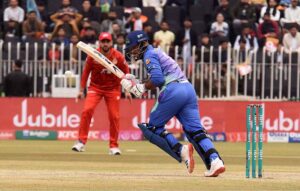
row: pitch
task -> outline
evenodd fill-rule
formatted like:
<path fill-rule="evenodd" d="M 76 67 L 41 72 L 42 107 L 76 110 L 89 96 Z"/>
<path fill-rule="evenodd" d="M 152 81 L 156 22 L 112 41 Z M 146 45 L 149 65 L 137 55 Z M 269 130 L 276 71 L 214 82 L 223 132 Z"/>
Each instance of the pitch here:
<path fill-rule="evenodd" d="M 134 142 L 121 142 L 122 156 L 108 156 L 107 142 L 90 141 L 87 145 L 87 151 L 83 153 L 76 153 L 71 151 L 72 141 L 0 141 L 0 190 L 3 191 L 23 190 L 21 191 L 46 191 L 50 190 L 63 191 L 100 190 L 119 191 L 123 190 L 130 191 L 158 190 L 163 191 L 186 190 L 192 191 L 207 190 L 293 190 L 300 190 L 300 153 L 299 144 L 288 144 L 272 143 L 264 144 L 263 179 L 245 179 L 245 143 L 215 143 L 225 162 L 227 171 L 218 178 L 207 178 L 203 177 L 204 167 L 198 156 L 194 155 L 197 160 L 195 171 L 192 175 L 188 174 L 183 164 L 179 164 L 157 148 L 146 141 Z"/>

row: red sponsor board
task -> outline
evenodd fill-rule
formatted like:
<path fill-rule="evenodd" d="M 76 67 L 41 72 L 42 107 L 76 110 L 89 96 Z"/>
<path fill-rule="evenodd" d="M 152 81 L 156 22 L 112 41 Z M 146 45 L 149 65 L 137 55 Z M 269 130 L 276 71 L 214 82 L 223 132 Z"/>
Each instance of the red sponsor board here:
<path fill-rule="evenodd" d="M 74 99 L 40 98 L 0 98 L 0 103 L 2 107 L 0 111 L 0 131 L 5 132 L 12 132 L 16 130 L 54 130 L 59 132 L 59 139 L 76 139 L 78 127 L 79 127 L 80 116 L 84 101 L 75 102 Z M 231 138 L 227 140 L 244 140 L 244 136 L 246 120 L 246 106 L 253 102 L 237 101 L 199 101 L 201 120 L 206 129 L 211 133 L 216 132 L 235 133 L 240 133 L 241 137 Z M 300 127 L 299 123 L 300 119 L 300 103 L 296 102 L 261 102 L 265 107 L 264 132 L 300 132 Z M 143 138 L 137 126 L 138 123 L 148 121 L 149 114 L 155 100 L 149 100 L 135 99 L 131 104 L 126 100 L 121 100 L 120 113 L 120 139 L 125 140 L 135 140 Z M 96 139 L 107 140 L 109 124 L 105 103 L 101 102 L 95 111 L 90 130 L 91 130 L 90 139 Z M 173 132 L 182 132 L 181 126 L 178 120 L 174 118 L 166 124 L 166 129 Z"/>
<path fill-rule="evenodd" d="M 245 142 L 246 140 L 246 132 L 228 132 L 230 133 L 226 133 L 226 140 L 230 142 Z M 263 133 L 263 142 L 268 142 L 267 134 L 265 133 Z M 256 134 L 256 138 L 257 142 L 259 140 L 258 133 Z"/>
<path fill-rule="evenodd" d="M 142 138 L 142 133 L 139 131 L 121 131 L 119 135 L 119 139 L 123 141 L 130 141 L 141 140 Z M 109 132 L 107 131 L 93 131 L 93 130 L 89 132 L 88 136 L 88 140 L 99 140 L 108 141 L 109 139 Z M 78 136 L 78 131 L 75 130 L 69 131 L 70 130 L 66 131 L 61 130 L 59 131 L 58 132 L 58 140 L 77 140 Z"/>

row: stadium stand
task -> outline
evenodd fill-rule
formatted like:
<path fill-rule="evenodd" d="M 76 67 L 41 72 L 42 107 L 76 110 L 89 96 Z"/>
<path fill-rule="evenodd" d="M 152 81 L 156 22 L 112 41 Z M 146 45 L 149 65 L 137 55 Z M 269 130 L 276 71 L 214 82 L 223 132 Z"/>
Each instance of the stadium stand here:
<path fill-rule="evenodd" d="M 228 69 L 232 76 L 231 81 L 234 87 L 230 91 L 222 92 L 222 95 L 251 95 L 269 97 L 295 96 L 299 94 L 298 79 L 295 71 L 299 70 L 299 55 L 297 51 L 300 47 L 297 43 L 283 44 L 283 37 L 293 38 L 293 35 L 288 35 L 292 26 L 296 29 L 296 35 L 300 36 L 298 23 L 283 26 L 280 22 L 275 21 L 278 28 L 275 41 L 269 37 L 274 37 L 274 31 L 270 31 L 269 22 L 258 30 L 261 8 L 265 6 L 253 0 L 253 5 L 244 4 L 242 9 L 236 9 L 238 4 L 247 0 L 220 0 L 221 4 L 227 1 L 230 9 L 219 7 L 219 1 L 211 0 L 190 0 L 186 1 L 168 1 L 163 9 L 163 20 L 169 24 L 169 30 L 176 34 L 174 43 L 167 48 L 169 54 L 176 59 L 189 55 L 188 59 L 184 58 L 184 70 L 192 81 L 198 82 L 200 73 L 204 72 L 203 84 L 207 85 L 208 96 L 213 96 L 214 88 L 225 89 L 213 83 L 212 76 L 219 72 L 221 78 L 225 78 Z M 3 63 L 0 67 L 0 83 L 5 75 L 9 72 L 10 66 L 6 65 L 16 58 L 26 60 L 24 69 L 32 75 L 35 65 L 39 71 L 43 68 L 38 63 L 46 59 L 47 67 L 52 68 L 51 64 L 55 63 L 53 71 L 57 72 L 74 66 L 79 73 L 83 63 L 84 56 L 80 55 L 74 48 L 70 38 L 92 42 L 96 41 L 99 33 L 105 30 L 113 33 L 115 44 L 119 36 L 125 37 L 132 27 L 123 28 L 127 19 L 137 7 L 141 8 L 142 15 L 146 17 L 143 28 L 152 40 L 154 33 L 160 30 L 160 24 L 155 19 L 156 11 L 154 7 L 143 7 L 141 0 L 114 0 L 108 1 L 110 10 L 117 12 L 117 19 L 110 20 L 107 10 L 102 7 L 104 2 L 97 0 L 91 0 L 92 8 L 96 14 L 97 20 L 83 18 L 75 23 L 67 21 L 72 27 L 76 26 L 78 31 L 66 24 L 53 33 L 58 21 L 54 22 L 49 18 L 60 9 L 63 1 L 69 0 L 30 0 L 38 5 L 44 30 L 40 34 L 34 29 L 33 33 L 35 38 L 28 38 L 22 27 L 14 28 L 9 28 L 11 20 L 4 22 L 4 12 L 12 0 L 3 0 L 0 4 L 1 15 L 0 38 L 0 58 Z M 226 39 L 221 38 L 217 43 L 211 40 L 222 31 L 214 17 L 220 12 L 222 12 L 229 27 L 229 33 Z M 235 66 L 249 60 L 249 54 L 252 54 L 252 62 L 257 64 L 256 69 L 256 75 L 252 72 L 250 76 L 240 76 Z M 83 14 L 82 4 L 84 0 L 71 0 L 69 4 Z M 183 25 L 185 19 L 191 20 L 192 24 L 190 36 L 186 36 Z M 258 48 L 252 44 L 253 37 L 259 37 L 258 32 L 265 35 Z M 24 21 L 28 18 L 28 13 L 34 10 L 29 10 L 25 0 L 19 0 L 19 6 L 25 10 L 26 14 Z M 289 6 L 276 1 L 276 6 L 281 13 L 280 18 L 284 18 L 284 10 Z M 244 25 L 240 22 L 248 23 L 250 30 L 248 36 L 240 35 Z M 224 63 L 229 62 L 233 67 L 227 68 L 222 65 L 222 71 L 218 66 L 219 59 Z M 243 15 L 243 9 L 251 7 L 251 15 Z M 58 30 L 67 32 L 67 39 L 63 33 L 54 38 Z M 215 22 L 213 37 L 209 31 L 213 22 Z M 232 49 L 234 43 L 238 45 L 239 53 Z M 86 31 L 93 33 L 93 39 L 86 35 Z M 201 37 L 207 37 L 210 41 L 202 42 Z M 123 44 L 118 42 L 118 49 L 122 51 Z M 47 69 L 47 77 L 51 76 L 51 69 Z M 213 64 L 212 68 L 206 68 L 206 64 Z M 245 41 L 249 48 L 244 50 Z M 252 15 L 255 6 L 256 16 Z M 225 47 L 231 52 L 226 54 Z M 186 47 L 191 53 L 186 54 Z M 246 19 L 247 17 L 252 18 L 251 22 Z M 197 94 L 201 95 L 199 87 Z M 192 39 L 191 43 L 185 39 Z M 61 65 L 64 68 L 55 68 Z M 229 85 L 228 78 L 225 84 Z M 254 92 L 254 87 L 259 88 Z M 239 35 L 239 41 L 235 41 Z M 192 62 L 195 66 L 189 66 Z M 60 42 L 66 43 L 62 46 Z M 212 43 L 216 46 L 211 47 Z M 290 50 L 289 46 L 293 46 Z"/>
<path fill-rule="evenodd" d="M 191 20 L 194 21 L 203 21 L 204 19 L 204 12 L 202 11 L 198 11 L 201 10 L 201 6 L 197 5 L 192 5 L 194 6 L 191 6 L 189 11 L 190 17 Z"/>
<path fill-rule="evenodd" d="M 137 0 L 124 0 L 123 3 L 124 7 L 129 7 L 127 8 L 134 7 L 142 7 L 142 5 L 141 1 Z"/>

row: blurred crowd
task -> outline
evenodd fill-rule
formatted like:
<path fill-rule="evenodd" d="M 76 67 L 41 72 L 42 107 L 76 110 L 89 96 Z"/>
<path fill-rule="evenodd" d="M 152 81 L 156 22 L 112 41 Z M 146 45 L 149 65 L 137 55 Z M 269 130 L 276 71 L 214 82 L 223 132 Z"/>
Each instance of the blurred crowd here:
<path fill-rule="evenodd" d="M 227 51 L 229 46 L 238 51 L 238 63 L 246 62 L 252 50 L 260 52 L 263 47 L 269 52 L 276 53 L 275 62 L 279 63 L 286 58 L 289 58 L 288 54 L 296 54 L 300 47 L 300 35 L 299 31 L 300 17 L 300 9 L 298 0 L 3 0 L 0 4 L 0 9 L 3 13 L 0 17 L 1 22 L 0 29 L 0 40 L 5 44 L 11 42 L 13 51 L 17 43 L 21 42 L 21 54 L 20 59 L 24 59 L 24 44 L 29 41 L 29 48 L 31 52 L 34 43 L 48 43 L 47 50 L 47 59 L 59 61 L 72 59 L 76 62 L 79 58 L 77 49 L 74 45 L 79 41 L 92 44 L 97 43 L 99 33 L 108 32 L 112 34 L 115 47 L 120 51 L 124 51 L 126 36 L 130 31 L 143 30 L 148 34 L 150 43 L 155 47 L 159 47 L 171 56 L 176 58 L 178 64 L 194 64 L 194 61 L 215 62 L 227 63 L 228 57 Z M 42 60 L 44 56 L 43 50 L 38 48 L 38 60 Z M 225 76 L 226 68 L 221 68 L 221 77 Z M 3 60 L 7 50 L 4 45 Z M 189 65 L 187 69 L 193 71 L 193 66 Z M 29 60 L 33 58 L 33 54 L 29 53 Z M 214 47 L 212 58 L 210 53 Z M 65 50 L 62 56 L 61 48 Z M 226 86 L 222 85 L 225 92 Z M 256 58 L 261 59 L 261 55 Z M 268 56 L 265 61 L 268 62 Z"/>

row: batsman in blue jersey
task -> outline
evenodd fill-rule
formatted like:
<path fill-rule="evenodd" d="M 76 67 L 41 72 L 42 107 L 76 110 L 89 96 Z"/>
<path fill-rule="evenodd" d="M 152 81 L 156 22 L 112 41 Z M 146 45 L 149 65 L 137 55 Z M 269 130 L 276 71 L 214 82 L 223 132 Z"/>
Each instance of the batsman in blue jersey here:
<path fill-rule="evenodd" d="M 128 34 L 126 42 L 126 53 L 137 60 L 142 59 L 145 66 L 150 77 L 145 83 L 135 83 L 134 76 L 128 73 L 121 82 L 122 86 L 137 97 L 141 97 L 146 91 L 156 87 L 160 87 L 160 93 L 156 103 L 151 111 L 149 123 L 143 123 L 138 125 L 144 135 L 151 143 L 155 144 L 179 162 L 184 162 L 187 168 L 189 173 L 192 173 L 194 168 L 193 150 L 195 149 L 205 163 L 207 170 L 203 175 L 209 177 L 215 177 L 224 172 L 225 168 L 224 163 L 202 125 L 200 120 L 197 96 L 193 87 L 189 82 L 177 63 L 160 49 L 154 48 L 148 44 L 148 36 L 142 31 L 134 31 Z M 191 144 L 183 145 L 170 133 L 165 130 L 165 125 L 174 115 L 181 123 L 186 136 Z"/>

